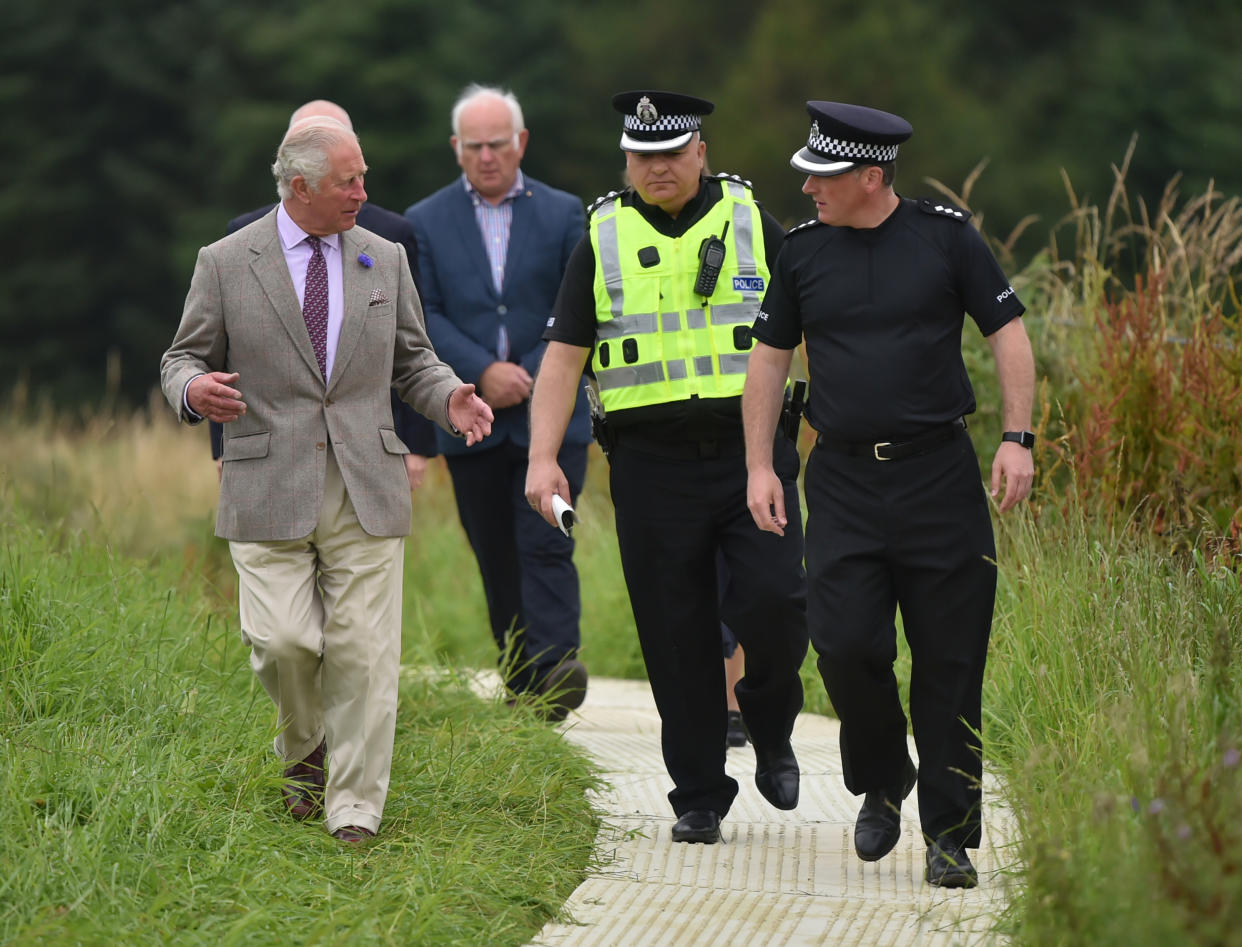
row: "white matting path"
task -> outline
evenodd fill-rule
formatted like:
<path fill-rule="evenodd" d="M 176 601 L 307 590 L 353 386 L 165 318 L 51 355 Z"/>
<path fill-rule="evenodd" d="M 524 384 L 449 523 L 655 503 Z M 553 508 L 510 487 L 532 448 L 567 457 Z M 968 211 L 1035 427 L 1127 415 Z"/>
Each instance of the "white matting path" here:
<path fill-rule="evenodd" d="M 754 755 L 750 747 L 729 750 L 727 767 L 742 789 L 722 827 L 723 843 L 712 845 L 672 843 L 670 834 L 674 818 L 665 794 L 671 788 L 659 751 L 659 721 L 647 682 L 592 679 L 585 704 L 561 726 L 566 738 L 581 746 L 603 769 L 608 786 L 594 801 L 606 821 L 598 839 L 602 868 L 590 874 L 565 905 L 570 922 L 548 924 L 532 943 L 544 947 L 612 947 L 616 945 L 868 945 L 872 947 L 978 945 L 998 942 L 989 932 L 1006 899 L 1006 867 L 1012 859 L 1003 842 L 1008 823 L 993 786 L 986 784 L 984 844 L 973 855 L 982 883 L 971 891 L 937 889 L 923 882 L 924 845 L 918 827 L 916 793 L 903 806 L 903 835 L 895 851 L 877 863 L 862 863 L 853 852 L 852 829 L 861 800 L 843 788 L 835 719 L 803 713 L 792 736 L 802 773 L 799 808 L 785 813 L 768 806 L 753 785 Z"/>

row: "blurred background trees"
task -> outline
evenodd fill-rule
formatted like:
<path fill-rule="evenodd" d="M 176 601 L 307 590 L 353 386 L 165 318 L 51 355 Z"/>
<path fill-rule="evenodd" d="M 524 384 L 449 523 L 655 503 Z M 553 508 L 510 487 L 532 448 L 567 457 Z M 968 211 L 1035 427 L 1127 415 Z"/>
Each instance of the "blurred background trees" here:
<path fill-rule="evenodd" d="M 764 204 L 788 224 L 810 216 L 787 158 L 807 136 L 806 98 L 864 102 L 906 115 L 917 129 L 900 162 L 898 190 L 910 196 L 929 192 L 928 177 L 956 190 L 985 161 L 968 199 L 990 236 L 1003 240 L 1029 214 L 1041 218 L 1012 245 L 1019 266 L 1041 249 L 1052 226 L 1069 211 L 1065 179 L 1080 200 L 1106 200 L 1132 136 L 1138 139 L 1125 180 L 1131 198 L 1154 206 L 1175 174 L 1190 194 L 1214 184 L 1227 195 L 1242 193 L 1242 61 L 1229 46 L 1242 31 L 1242 8 L 1222 0 L 1087 5 L 1055 0 L 1034 7 L 963 0 L 864 6 L 833 0 L 720 0 L 710 7 L 673 0 L 554 2 L 375 0 L 246 3 L 239 0 L 119 0 L 110 4 L 64 0 L 46 7 L 7 3 L 0 13 L 0 109 L 6 117 L 9 171 L 0 184 L 0 214 L 7 250 L 0 273 L 0 373 L 7 393 L 15 385 L 64 405 L 143 400 L 157 380 L 157 361 L 176 327 L 197 248 L 219 237 L 229 217 L 276 199 L 268 167 L 291 110 L 308 98 L 329 97 L 350 110 L 371 168 L 367 189 L 375 203 L 399 211 L 452 178 L 457 168 L 447 145 L 449 107 L 463 85 L 475 80 L 509 86 L 521 98 L 532 135 L 524 167 L 532 174 L 589 200 L 620 182 L 619 123 L 608 101 L 615 91 L 647 85 L 689 91 L 718 102 L 706 130 L 711 166 L 752 179 Z"/>

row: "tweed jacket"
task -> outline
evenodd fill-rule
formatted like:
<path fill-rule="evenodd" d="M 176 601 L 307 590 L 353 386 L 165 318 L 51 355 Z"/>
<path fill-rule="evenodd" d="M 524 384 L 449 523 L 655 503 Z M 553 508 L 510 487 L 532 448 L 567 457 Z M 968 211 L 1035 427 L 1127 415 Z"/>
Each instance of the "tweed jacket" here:
<path fill-rule="evenodd" d="M 401 456 L 408 451 L 393 429 L 389 388 L 439 426 L 450 430 L 446 403 L 461 380 L 436 356 L 427 337 L 421 307 L 403 247 L 356 226 L 341 233 L 344 311 L 331 379 L 325 384 L 317 363 L 278 234 L 275 211 L 200 251 L 179 327 L 160 365 L 163 393 L 183 421 L 195 422 L 182 401 L 187 383 L 197 374 L 212 371 L 235 372 L 247 413 L 225 425 L 224 462 L 215 534 L 236 541 L 290 540 L 308 536 L 319 522 L 328 449 L 332 450 L 362 528 L 374 536 L 403 536 L 409 532 L 411 509 L 409 488 Z"/>

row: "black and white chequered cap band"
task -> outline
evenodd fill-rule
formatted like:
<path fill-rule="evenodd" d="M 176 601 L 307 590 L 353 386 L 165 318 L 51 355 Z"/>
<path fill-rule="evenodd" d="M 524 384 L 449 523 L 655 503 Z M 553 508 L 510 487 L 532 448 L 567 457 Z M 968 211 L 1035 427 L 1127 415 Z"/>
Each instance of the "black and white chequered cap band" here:
<path fill-rule="evenodd" d="M 806 145 L 809 149 L 818 154 L 838 160 L 868 161 L 880 163 L 894 161 L 898 152 L 898 145 L 881 145 L 853 142 L 816 134 L 814 127 Z"/>
<path fill-rule="evenodd" d="M 664 115 L 659 117 L 653 122 L 648 123 L 638 116 L 633 114 L 624 116 L 624 131 L 641 133 L 656 132 L 681 132 L 697 130 L 700 126 L 700 116 L 685 114 Z"/>

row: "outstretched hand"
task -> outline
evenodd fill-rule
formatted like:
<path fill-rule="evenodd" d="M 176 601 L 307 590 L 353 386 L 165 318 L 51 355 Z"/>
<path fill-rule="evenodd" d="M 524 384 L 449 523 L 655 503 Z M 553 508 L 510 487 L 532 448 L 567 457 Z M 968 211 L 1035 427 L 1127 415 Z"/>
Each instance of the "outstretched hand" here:
<path fill-rule="evenodd" d="M 210 372 L 196 377 L 189 383 L 185 394 L 187 405 L 198 415 L 218 423 L 227 423 L 235 420 L 247 411 L 240 391 L 232 387 L 239 379 L 239 373 Z"/>
<path fill-rule="evenodd" d="M 490 407 L 477 395 L 473 384 L 461 384 L 451 395 L 448 406 L 449 421 L 465 438 L 467 446 L 473 446 L 491 433 L 494 416 Z"/>

